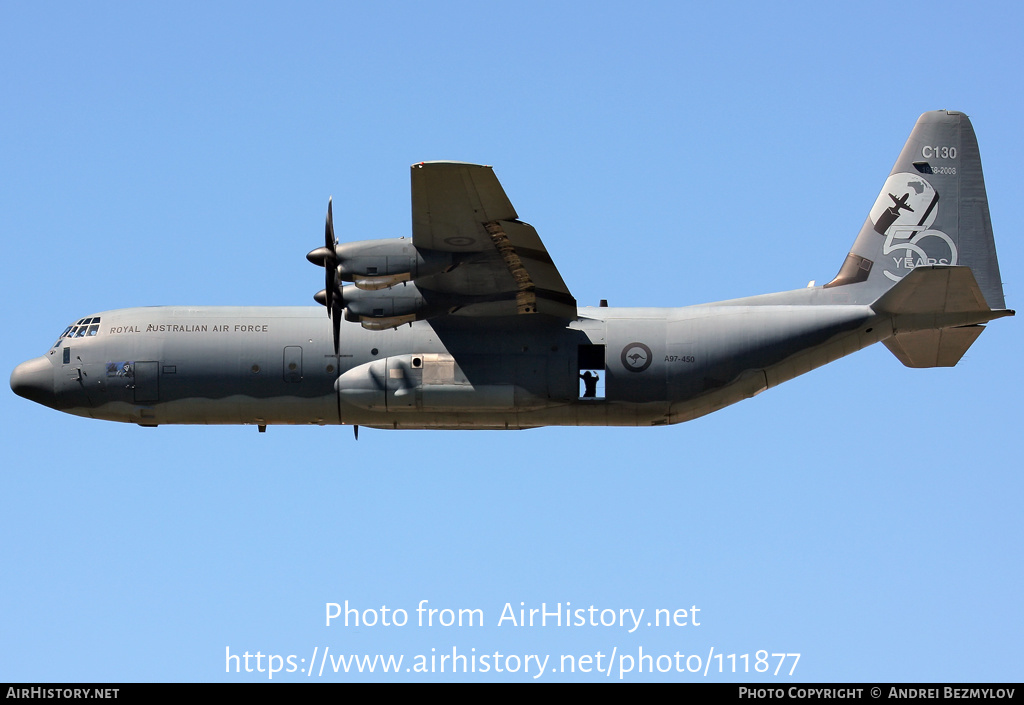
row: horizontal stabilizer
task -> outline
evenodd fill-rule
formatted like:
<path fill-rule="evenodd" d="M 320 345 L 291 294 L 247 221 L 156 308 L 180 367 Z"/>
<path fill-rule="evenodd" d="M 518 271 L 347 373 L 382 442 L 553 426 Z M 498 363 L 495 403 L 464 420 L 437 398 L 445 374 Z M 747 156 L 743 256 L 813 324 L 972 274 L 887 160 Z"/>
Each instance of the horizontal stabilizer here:
<path fill-rule="evenodd" d="M 905 366 L 913 368 L 954 367 L 985 328 L 981 325 L 899 333 L 882 342 Z"/>
<path fill-rule="evenodd" d="M 876 301 L 871 307 L 879 314 L 892 314 L 894 335 L 882 342 L 904 365 L 916 368 L 955 366 L 985 327 L 980 324 L 1009 315 L 1014 315 L 1014 311 L 990 309 L 970 268 L 961 266 L 930 266 L 916 268 Z"/>
<path fill-rule="evenodd" d="M 978 312 L 990 310 L 969 267 L 932 266 L 916 268 L 895 286 L 878 299 L 872 307 L 875 311 L 896 314 L 932 314 Z"/>

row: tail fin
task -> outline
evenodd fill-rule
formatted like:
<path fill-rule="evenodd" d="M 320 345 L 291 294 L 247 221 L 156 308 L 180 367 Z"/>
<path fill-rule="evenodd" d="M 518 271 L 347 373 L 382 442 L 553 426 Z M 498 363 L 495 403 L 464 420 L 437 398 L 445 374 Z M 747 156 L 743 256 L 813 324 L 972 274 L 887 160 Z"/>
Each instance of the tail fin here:
<path fill-rule="evenodd" d="M 839 273 L 825 288 L 850 286 L 853 300 L 868 303 L 873 302 L 918 267 L 941 265 L 969 267 L 989 309 L 1003 309 L 1005 305 L 992 231 L 979 150 L 973 128 L 966 114 L 942 110 L 923 114 L 919 119 L 884 185 Z"/>

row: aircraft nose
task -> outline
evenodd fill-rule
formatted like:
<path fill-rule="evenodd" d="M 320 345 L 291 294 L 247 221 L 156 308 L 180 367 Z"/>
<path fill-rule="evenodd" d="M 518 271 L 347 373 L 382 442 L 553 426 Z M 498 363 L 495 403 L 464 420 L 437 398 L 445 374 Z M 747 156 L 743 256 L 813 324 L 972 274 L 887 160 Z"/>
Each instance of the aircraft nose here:
<path fill-rule="evenodd" d="M 54 377 L 53 368 L 49 360 L 44 357 L 38 357 L 19 364 L 13 371 L 10 378 L 10 385 L 15 394 L 44 405 L 50 405 L 54 399 Z"/>

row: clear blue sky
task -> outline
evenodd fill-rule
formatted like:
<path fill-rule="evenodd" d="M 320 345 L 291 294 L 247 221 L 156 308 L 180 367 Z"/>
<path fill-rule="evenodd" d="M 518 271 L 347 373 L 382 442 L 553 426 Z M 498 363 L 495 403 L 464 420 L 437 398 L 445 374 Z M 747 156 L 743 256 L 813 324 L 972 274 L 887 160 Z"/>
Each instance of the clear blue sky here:
<path fill-rule="evenodd" d="M 908 370 L 879 345 L 701 420 L 663 429 L 551 429 L 517 432 L 363 432 L 357 443 L 348 428 L 136 427 L 65 416 L 3 393 L 0 474 L 0 681 L 260 681 L 267 673 L 225 673 L 225 652 L 293 655 L 300 669 L 317 653 L 404 655 L 403 672 L 362 678 L 422 681 L 452 677 L 404 671 L 417 655 L 550 655 L 544 679 L 617 680 L 619 675 L 553 673 L 561 655 L 752 654 L 760 650 L 802 654 L 794 675 L 716 674 L 626 674 L 626 679 L 790 681 L 1022 681 L 1021 322 L 994 322 L 955 369 Z M 943 107 L 968 112 L 979 136 L 1008 307 L 1021 307 L 1022 9 L 1012 4 L 764 3 L 331 3 L 223 3 L 37 3 L 8 5 L 0 28 L 0 231 L 4 288 L 2 369 L 43 353 L 68 322 L 99 310 L 158 304 L 309 304 L 323 277 L 303 256 L 321 242 L 326 199 L 333 193 L 339 239 L 408 235 L 410 163 L 441 158 L 492 164 L 522 218 L 534 224 L 580 304 L 677 306 L 800 287 L 835 275 L 919 113 Z M 498 627 L 503 606 L 615 609 L 699 608 L 699 627 Z M 325 604 L 347 600 L 357 607 L 408 611 L 405 627 L 325 627 Z M 417 627 L 415 609 L 422 599 L 432 608 L 481 609 L 483 627 Z M 536 672 L 497 672 L 457 679 L 529 681 Z M 324 674 L 278 673 L 274 681 L 357 679 Z"/>

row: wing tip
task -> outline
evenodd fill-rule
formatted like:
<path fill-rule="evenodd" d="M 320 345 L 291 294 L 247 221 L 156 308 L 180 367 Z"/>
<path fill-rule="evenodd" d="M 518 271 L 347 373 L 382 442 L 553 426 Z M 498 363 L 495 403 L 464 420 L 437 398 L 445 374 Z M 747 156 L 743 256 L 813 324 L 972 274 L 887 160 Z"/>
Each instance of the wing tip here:
<path fill-rule="evenodd" d="M 411 164 L 411 169 L 421 169 L 427 167 L 436 168 L 453 167 L 457 168 L 462 167 L 473 167 L 490 169 L 494 168 L 490 165 L 484 165 L 473 163 L 449 160 L 437 160 L 433 161 L 427 161 Z"/>

